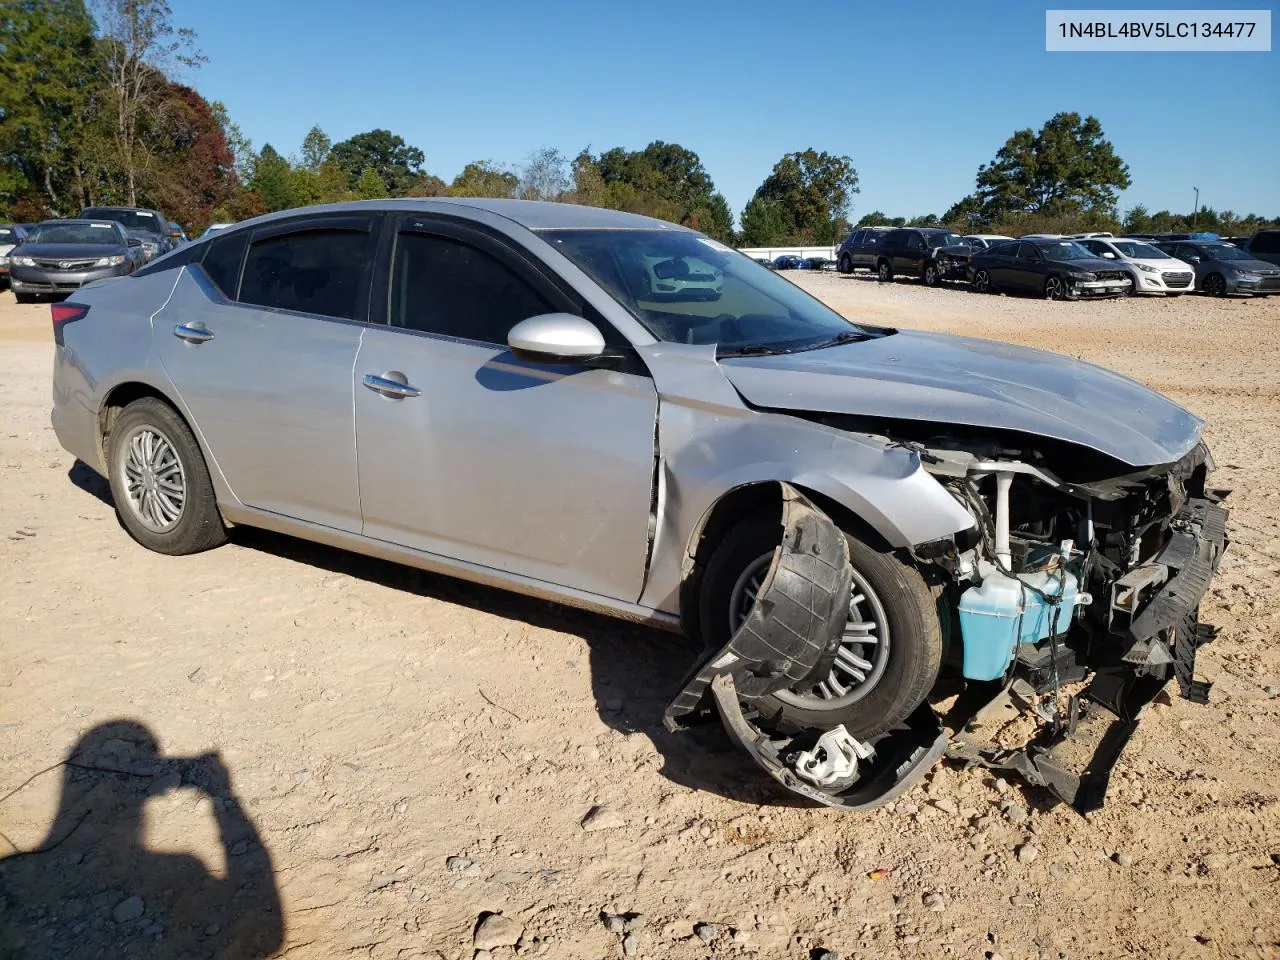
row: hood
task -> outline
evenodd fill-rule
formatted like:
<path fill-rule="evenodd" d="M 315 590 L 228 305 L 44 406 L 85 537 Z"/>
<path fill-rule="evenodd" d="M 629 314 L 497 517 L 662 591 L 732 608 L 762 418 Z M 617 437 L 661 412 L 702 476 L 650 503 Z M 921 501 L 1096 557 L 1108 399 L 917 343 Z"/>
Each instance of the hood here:
<path fill-rule="evenodd" d="M 127 250 L 121 244 L 48 243 L 24 243 L 14 250 L 14 255 L 52 259 L 60 259 L 77 260 L 119 255 Z"/>
<path fill-rule="evenodd" d="M 145 241 L 158 242 L 162 239 L 162 234 L 158 232 L 133 228 L 126 231 L 130 237 Z"/>
<path fill-rule="evenodd" d="M 943 255 L 958 258 L 968 258 L 978 252 L 980 248 L 966 244 L 959 244 L 957 245 L 949 245 L 934 247 L 930 248 L 934 255 Z"/>
<path fill-rule="evenodd" d="M 724 359 L 719 362 L 724 374 L 750 405 L 784 411 L 839 414 L 992 428 L 1048 437 L 1092 449 L 1135 468 L 1175 462 L 1196 444 L 1204 423 L 1171 400 L 1122 375 L 1062 355 L 990 341 L 925 332 L 904 331 L 871 340 L 792 354 Z"/>
<path fill-rule="evenodd" d="M 1215 260 L 1211 261 L 1216 265 L 1268 276 L 1274 276 L 1280 273 L 1280 268 L 1275 264 L 1256 259 L 1246 260 Z"/>

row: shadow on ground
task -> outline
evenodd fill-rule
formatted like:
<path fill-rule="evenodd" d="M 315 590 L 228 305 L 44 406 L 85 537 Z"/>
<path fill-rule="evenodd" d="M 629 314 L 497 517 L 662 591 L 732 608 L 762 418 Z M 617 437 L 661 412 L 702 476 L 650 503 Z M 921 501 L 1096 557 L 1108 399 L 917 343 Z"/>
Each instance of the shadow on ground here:
<path fill-rule="evenodd" d="M 229 775 L 216 753 L 193 758 L 161 757 L 154 735 L 144 726 L 128 719 L 99 724 L 80 739 L 59 767 L 63 780 L 58 810 L 50 831 L 38 847 L 0 859 L 0 957 L 30 960 L 74 960 L 109 957 L 150 958 L 186 957 L 244 959 L 270 955 L 283 944 L 283 922 L 269 854 L 232 789 Z M 147 850 L 141 843 L 146 802 L 185 786 L 208 796 L 226 863 L 225 876 L 218 877 L 198 857 Z"/>

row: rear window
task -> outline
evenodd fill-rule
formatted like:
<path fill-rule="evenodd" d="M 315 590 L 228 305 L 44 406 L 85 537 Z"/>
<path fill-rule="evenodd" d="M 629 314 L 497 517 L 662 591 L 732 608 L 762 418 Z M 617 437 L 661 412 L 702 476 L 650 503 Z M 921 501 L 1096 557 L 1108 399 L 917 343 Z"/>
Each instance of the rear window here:
<path fill-rule="evenodd" d="M 159 234 L 164 233 L 168 225 L 153 212 L 141 210 L 99 208 L 88 208 L 81 212 L 81 219 L 102 219 L 111 220 L 122 224 L 127 230 L 149 232 Z"/>
<path fill-rule="evenodd" d="M 236 299 L 241 266 L 249 235 L 245 230 L 234 234 L 221 237 L 209 243 L 207 251 L 201 264 L 206 274 L 226 297 L 232 300 Z"/>

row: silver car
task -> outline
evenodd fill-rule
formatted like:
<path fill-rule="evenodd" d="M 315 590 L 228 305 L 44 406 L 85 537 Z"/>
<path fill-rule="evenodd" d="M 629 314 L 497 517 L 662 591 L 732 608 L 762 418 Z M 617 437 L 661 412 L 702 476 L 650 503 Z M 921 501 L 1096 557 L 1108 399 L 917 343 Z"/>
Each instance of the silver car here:
<path fill-rule="evenodd" d="M 54 427 L 64 447 L 108 478 L 122 525 L 141 545 L 179 555 L 221 545 L 232 523 L 265 528 L 685 633 L 703 652 L 664 716 L 670 728 L 719 712 L 731 737 L 783 785 L 826 804 L 859 809 L 907 788 L 945 750 L 1019 774 L 1083 808 L 1102 798 L 1090 772 L 1074 778 L 1050 750 L 1011 751 L 944 734 L 927 696 L 957 682 L 974 707 L 1011 688 L 1059 739 L 1125 723 L 1173 676 L 1186 696 L 1202 700 L 1206 687 L 1193 679 L 1196 644 L 1210 635 L 1195 613 L 1226 543 L 1225 511 L 1206 479 L 1212 466 L 1195 416 L 1132 380 L 1070 358 L 986 341 L 851 323 L 751 259 L 692 230 L 639 216 L 567 204 L 461 198 L 375 201 L 292 210 L 239 224 L 162 257 L 131 277 L 95 284 L 55 309 Z M 719 285 L 657 287 L 692 261 L 715 271 Z M 1091 674 L 1100 680 L 1071 699 L 1062 687 Z"/>

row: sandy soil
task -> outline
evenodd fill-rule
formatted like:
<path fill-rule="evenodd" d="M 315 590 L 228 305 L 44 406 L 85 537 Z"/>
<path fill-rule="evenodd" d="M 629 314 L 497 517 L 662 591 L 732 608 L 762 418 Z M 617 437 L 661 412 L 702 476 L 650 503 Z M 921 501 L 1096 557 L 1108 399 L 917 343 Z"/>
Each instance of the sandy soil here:
<path fill-rule="evenodd" d="M 1278 957 L 1280 949 L 1280 501 L 1280 299 L 1051 303 L 822 275 L 797 280 L 849 317 L 988 337 L 1058 350 L 1113 367 L 1169 393 L 1207 419 L 1222 486 L 1233 487 L 1232 545 L 1203 612 L 1223 633 L 1200 657 L 1201 673 L 1216 684 L 1208 708 L 1175 699 L 1150 711 L 1121 763 L 1108 807 L 1086 819 L 980 771 L 942 766 L 894 807 L 861 817 L 790 805 L 711 729 L 671 737 L 658 720 L 692 655 L 674 637 L 250 530 L 207 555 L 176 559 L 145 552 L 117 527 L 105 485 L 60 449 L 48 424 L 50 352 L 47 307 L 20 307 L 0 293 L 0 854 L 58 843 L 52 852 L 0 859 L 0 881 L 36 891 L 36 906 L 0 908 L 0 929 L 27 940 L 14 956 L 64 956 L 67 942 L 112 956 L 246 956 L 272 950 L 289 957 L 470 958 L 477 917 L 497 911 L 524 930 L 520 948 L 497 946 L 492 956 L 813 957 L 828 949 L 849 957 L 1157 958 Z M 610 806 L 604 829 L 585 831 L 579 822 L 594 804 Z M 78 767 L 54 766 L 76 749 Z"/>

